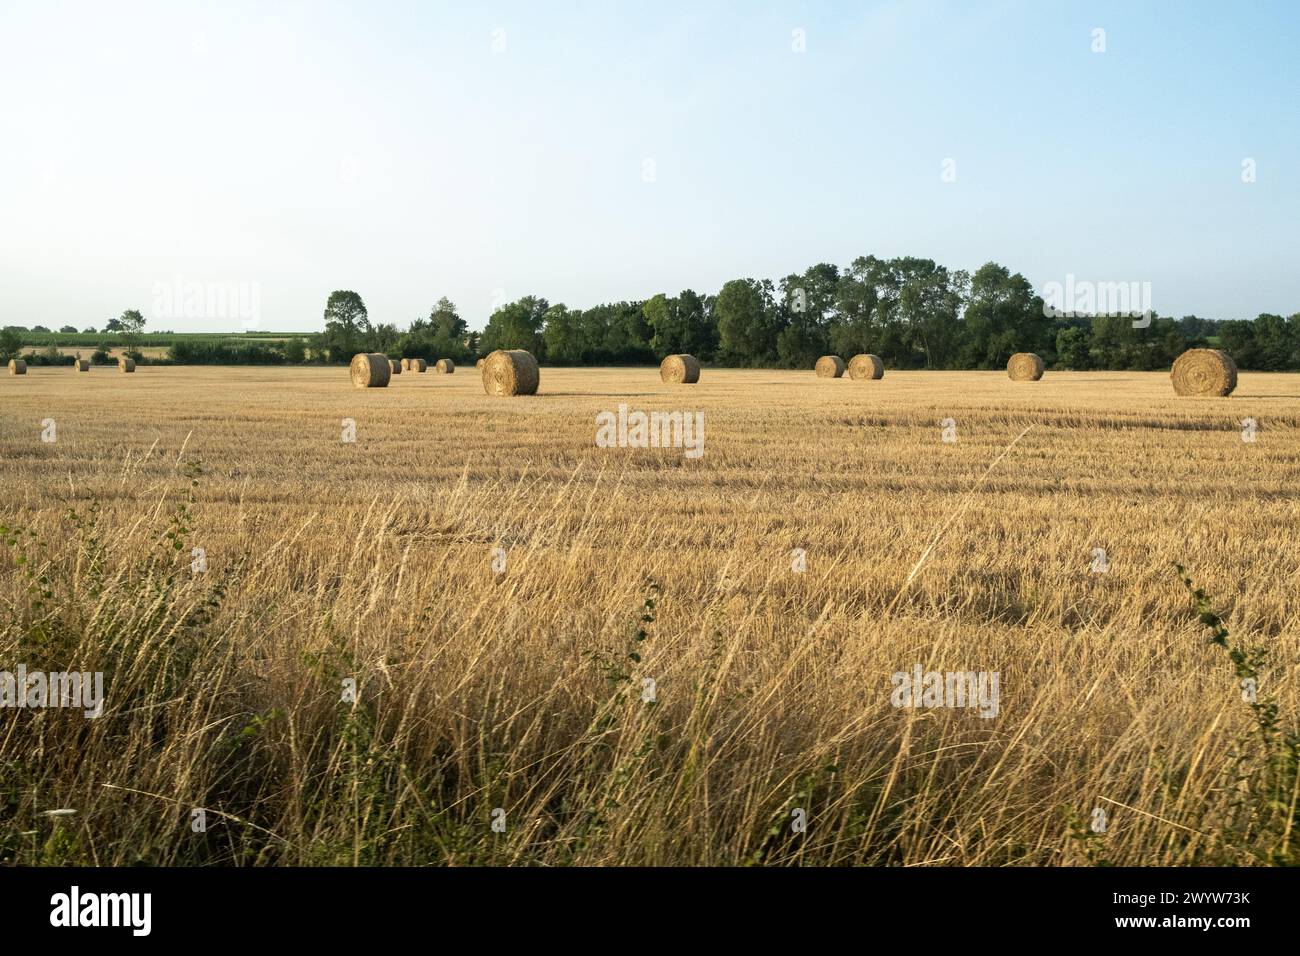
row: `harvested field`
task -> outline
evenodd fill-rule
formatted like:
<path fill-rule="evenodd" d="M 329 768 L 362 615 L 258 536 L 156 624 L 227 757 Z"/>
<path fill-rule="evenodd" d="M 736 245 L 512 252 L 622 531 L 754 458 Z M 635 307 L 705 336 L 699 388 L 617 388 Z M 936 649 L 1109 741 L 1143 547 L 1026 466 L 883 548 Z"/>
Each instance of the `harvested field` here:
<path fill-rule="evenodd" d="M 1277 842 L 1224 783 L 1254 724 L 1225 651 L 1212 645 L 1170 563 L 1178 560 L 1223 613 L 1233 641 L 1270 652 L 1260 687 L 1293 726 L 1299 697 L 1300 376 L 1243 372 L 1231 398 L 1179 399 L 1166 373 L 1052 373 L 1027 390 L 998 372 L 890 372 L 870 388 L 801 371 L 708 370 L 691 390 L 662 383 L 657 369 L 543 369 L 539 394 L 503 400 L 485 394 L 479 375 L 395 375 L 387 388 L 353 389 L 346 368 L 140 368 L 134 376 L 38 367 L 0 380 L 0 524 L 22 530 L 0 554 L 0 660 L 107 673 L 103 716 L 0 709 L 0 749 L 11 810 L 0 817 L 2 859 L 28 863 L 516 863 L 1037 865 L 1254 863 Z M 619 407 L 705 414 L 704 455 L 694 460 L 675 448 L 595 447 L 595 415 Z M 999 674 L 997 711 L 894 706 L 892 676 L 915 668 Z M 24 838 L 56 807 L 78 808 L 77 825 L 58 845 Z M 213 807 L 254 825 L 226 820 L 189 840 L 189 807 Z M 46 576 L 51 596 L 34 605 L 27 568 Z M 1078 835 L 1097 807 L 1108 814 L 1105 834 Z M 810 822 L 802 839 L 783 824 L 798 807 Z M 488 829 L 496 807 L 511 821 L 505 834 Z M 357 702 L 340 702 L 343 681 L 356 680 Z M 940 420 L 953 419 L 956 441 L 944 442 Z M 53 419 L 58 440 L 42 441 L 43 421 Z"/>

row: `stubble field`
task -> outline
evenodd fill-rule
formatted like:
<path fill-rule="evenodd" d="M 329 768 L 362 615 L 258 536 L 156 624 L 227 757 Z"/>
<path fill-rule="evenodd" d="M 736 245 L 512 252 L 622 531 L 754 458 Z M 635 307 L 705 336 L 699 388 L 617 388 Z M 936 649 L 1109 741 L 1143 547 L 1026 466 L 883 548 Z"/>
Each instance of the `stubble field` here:
<path fill-rule="evenodd" d="M 544 370 L 536 397 L 487 397 L 474 370 L 398 375 L 387 389 L 353 390 L 344 369 L 141 368 L 133 375 L 38 368 L 0 383 L 0 669 L 104 672 L 103 716 L 72 709 L 0 709 L 0 862 L 95 864 L 887 864 L 892 865 L 1251 864 L 1296 861 L 1295 744 L 1300 644 L 1300 379 L 1246 372 L 1231 399 L 1175 398 L 1166 373 L 1052 373 L 1030 385 L 997 373 L 889 372 L 878 382 L 818 379 L 810 372 L 705 370 L 699 385 L 665 386 L 654 369 Z M 704 412 L 704 451 L 596 446 L 596 415 L 629 410 Z M 899 707 L 893 674 L 926 671 L 998 674 L 996 707 Z M 1267 659 L 1234 663 L 1202 621 L 1171 562 L 1179 562 L 1222 614 L 1230 648 L 1265 650 Z"/>

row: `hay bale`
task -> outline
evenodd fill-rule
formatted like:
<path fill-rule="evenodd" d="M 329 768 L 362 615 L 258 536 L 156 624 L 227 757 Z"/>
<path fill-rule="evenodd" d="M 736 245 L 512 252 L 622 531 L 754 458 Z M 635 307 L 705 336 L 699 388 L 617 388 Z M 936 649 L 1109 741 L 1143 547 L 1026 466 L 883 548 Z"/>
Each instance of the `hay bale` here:
<path fill-rule="evenodd" d="M 660 368 L 661 380 L 666 383 L 675 384 L 690 384 L 699 382 L 701 366 L 694 356 L 687 354 L 668 355 L 662 362 Z"/>
<path fill-rule="evenodd" d="M 402 363 L 400 360 L 390 359 L 389 360 L 390 371 L 391 375 L 396 375 L 401 374 L 402 368 Z"/>
<path fill-rule="evenodd" d="M 1022 353 L 1014 353 L 1008 361 L 1007 369 L 1009 377 L 1014 381 L 1038 381 L 1045 372 L 1045 361 L 1035 353 Z"/>
<path fill-rule="evenodd" d="M 818 378 L 841 378 L 846 370 L 846 365 L 842 358 L 836 355 L 826 355 L 818 359 L 815 365 L 815 372 Z"/>
<path fill-rule="evenodd" d="M 877 380 L 882 378 L 885 370 L 883 360 L 877 355 L 866 353 L 862 353 L 853 357 L 848 364 L 847 369 L 850 378 L 854 380 Z"/>
<path fill-rule="evenodd" d="M 1191 349 L 1181 354 L 1172 365 L 1171 377 L 1175 393 L 1181 396 L 1212 396 L 1225 397 L 1232 393 L 1237 384 L 1237 368 L 1232 358 L 1223 351 L 1211 349 Z"/>
<path fill-rule="evenodd" d="M 350 366 L 350 374 L 353 385 L 358 388 L 365 388 L 386 387 L 389 383 L 391 375 L 391 368 L 388 357 L 379 353 L 360 353 L 354 356 Z"/>
<path fill-rule="evenodd" d="M 484 358 L 478 358 L 476 362 L 476 370 L 481 370 L 484 364 L 485 360 Z"/>
<path fill-rule="evenodd" d="M 504 396 L 536 394 L 540 377 L 538 365 L 533 355 L 525 350 L 496 350 L 486 357 L 482 369 L 482 380 L 485 392 L 490 395 Z"/>
<path fill-rule="evenodd" d="M 455 372 L 455 366 L 453 361 L 446 358 L 438 360 L 435 364 L 435 372 L 442 374 L 450 374 Z"/>
<path fill-rule="evenodd" d="M 118 361 L 118 365 L 120 373 L 134 373 L 136 366 L 135 360 L 127 356 L 121 356 Z"/>
<path fill-rule="evenodd" d="M 8 370 L 11 375 L 25 375 L 27 371 L 27 365 L 25 361 L 21 359 L 15 358 L 8 361 Z"/>
<path fill-rule="evenodd" d="M 408 358 L 403 358 L 401 361 L 402 369 L 409 371 L 412 369 L 412 359 Z"/>
<path fill-rule="evenodd" d="M 411 359 L 411 370 L 420 373 L 426 373 L 428 366 L 427 360 L 421 358 Z"/>
<path fill-rule="evenodd" d="M 90 368 L 90 364 L 88 360 L 77 358 L 74 362 L 73 366 L 74 370 L 81 372 L 87 372 Z"/>

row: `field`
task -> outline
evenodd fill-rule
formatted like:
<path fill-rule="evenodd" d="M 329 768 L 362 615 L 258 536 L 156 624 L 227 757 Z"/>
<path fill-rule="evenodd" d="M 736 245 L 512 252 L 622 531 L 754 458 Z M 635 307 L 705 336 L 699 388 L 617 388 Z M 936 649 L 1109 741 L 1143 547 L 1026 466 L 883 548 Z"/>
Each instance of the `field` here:
<path fill-rule="evenodd" d="M 1004 373 L 888 372 L 881 382 L 816 379 L 811 372 L 705 370 L 698 386 L 664 386 L 654 369 L 544 370 L 537 397 L 486 397 L 474 370 L 396 376 L 388 389 L 353 390 L 344 369 L 143 367 L 135 375 L 34 368 L 24 377 L 0 376 L 0 522 L 10 530 L 0 554 L 0 669 L 104 671 L 103 716 L 87 720 L 78 709 L 0 710 L 0 861 L 88 864 L 604 864 L 1175 865 L 1297 862 L 1294 734 L 1300 651 L 1300 376 L 1245 373 L 1230 399 L 1175 398 L 1166 373 L 1050 373 L 1038 384 L 1010 383 Z M 703 455 L 674 448 L 597 447 L 596 415 L 634 409 L 705 413 Z M 893 674 L 927 671 L 998 674 L 995 708 L 897 706 Z M 1230 647 L 1267 652 L 1257 661 L 1217 646 L 1171 562 L 1180 562 L 1222 616 Z M 1254 708 L 1241 683 L 1254 675 Z"/>

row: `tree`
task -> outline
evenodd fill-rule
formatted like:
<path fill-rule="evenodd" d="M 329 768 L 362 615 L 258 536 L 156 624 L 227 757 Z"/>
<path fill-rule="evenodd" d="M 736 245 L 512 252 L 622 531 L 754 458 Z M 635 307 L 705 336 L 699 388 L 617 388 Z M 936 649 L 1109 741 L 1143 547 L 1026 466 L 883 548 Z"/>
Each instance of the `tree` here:
<path fill-rule="evenodd" d="M 467 330 L 467 324 L 457 313 L 455 305 L 445 296 L 439 299 L 431 311 L 429 318 L 430 325 L 434 330 L 436 335 L 442 338 L 459 342 L 463 340 Z"/>
<path fill-rule="evenodd" d="M 726 283 L 719 293 L 715 306 L 719 335 L 719 348 L 725 360 L 755 366 L 776 358 L 776 342 L 778 330 L 773 302 L 773 286 L 770 280 L 736 279 Z"/>
<path fill-rule="evenodd" d="M 1150 350 L 1147 368 L 1152 370 L 1171 367 L 1173 362 L 1187 347 L 1187 342 L 1179 323 L 1171 317 L 1158 317 L 1153 314 L 1152 324 L 1147 331 L 1147 337 Z"/>
<path fill-rule="evenodd" d="M 776 350 L 782 365 L 794 368 L 809 368 L 829 348 L 829 327 L 834 316 L 839 275 L 838 267 L 824 262 L 806 270 L 802 275 L 792 274 L 781 280 L 781 302 L 777 309 L 779 330 L 776 341 Z"/>
<path fill-rule="evenodd" d="M 1217 322 L 1190 315 L 1177 320 L 1179 327 L 1185 339 L 1189 343 L 1189 347 L 1207 347 L 1209 338 L 1217 333 Z"/>
<path fill-rule="evenodd" d="M 1218 347 L 1228 353 L 1240 368 L 1256 368 L 1258 357 L 1254 333 L 1254 323 L 1247 321 L 1233 320 L 1221 322 L 1218 329 Z"/>
<path fill-rule="evenodd" d="M 650 346 L 657 356 L 661 357 L 686 351 L 683 344 L 685 340 L 685 329 L 681 326 L 676 310 L 670 307 L 669 300 L 665 294 L 659 293 L 652 297 L 643 304 L 643 315 L 648 326 L 652 332 Z"/>
<path fill-rule="evenodd" d="M 372 332 L 366 307 L 360 295 L 351 290 L 337 290 L 329 296 L 324 312 L 325 328 L 321 341 L 329 353 L 331 361 L 350 361 L 351 357 L 361 350 L 364 341 L 368 339 Z"/>
<path fill-rule="evenodd" d="M 583 334 L 580 311 L 570 310 L 562 303 L 549 307 L 544 316 L 543 337 L 546 355 L 550 361 L 562 364 L 581 364 L 586 361 L 591 351 L 591 344 Z"/>
<path fill-rule="evenodd" d="M 1054 350 L 1054 325 L 1044 316 L 1043 302 L 1026 278 L 1018 273 L 1013 275 L 1003 266 L 990 262 L 981 267 L 971 278 L 969 298 L 963 318 L 963 341 L 958 365 L 968 368 L 1003 368 L 1012 353 L 1023 351 L 1036 352 L 1050 358 Z"/>
<path fill-rule="evenodd" d="M 42 325 L 34 325 L 31 329 L 32 333 L 50 334 L 51 330 L 49 328 Z"/>
<path fill-rule="evenodd" d="M 642 305 L 643 332 L 642 337 L 654 357 L 659 360 L 670 354 L 687 353 L 706 360 L 711 359 L 718 343 L 718 332 L 706 300 L 688 288 L 672 299 L 663 294 L 656 295 Z"/>
<path fill-rule="evenodd" d="M 146 323 L 144 316 L 136 309 L 124 311 L 118 321 L 124 350 L 137 355 L 141 337 Z"/>
<path fill-rule="evenodd" d="M 902 334 L 896 317 L 897 280 L 889 263 L 872 256 L 858 257 L 841 276 L 836 289 L 836 316 L 830 328 L 830 339 L 833 350 L 844 357 L 869 352 L 886 357 L 898 353 L 902 346 Z"/>
<path fill-rule="evenodd" d="M 11 327 L 7 327 L 0 331 L 0 361 L 7 362 L 11 359 L 18 357 L 23 343 L 21 335 Z"/>
<path fill-rule="evenodd" d="M 387 353 L 396 351 L 397 346 L 402 334 L 395 324 L 388 323 L 375 324 L 368 338 L 367 347 L 370 351 Z"/>
<path fill-rule="evenodd" d="M 524 349 L 538 355 L 542 352 L 543 343 L 541 333 L 545 314 L 550 306 L 544 298 L 528 296 L 501 307 L 491 315 L 480 338 L 480 350 L 485 353 L 500 349 Z"/>
<path fill-rule="evenodd" d="M 58 330 L 62 334 L 77 334 L 78 330 L 74 327 L 70 325 L 64 325 Z"/>
<path fill-rule="evenodd" d="M 307 343 L 304 338 L 298 337 L 285 340 L 282 349 L 286 362 L 292 364 L 302 364 L 306 362 L 307 356 Z"/>
<path fill-rule="evenodd" d="M 1288 368 L 1295 369 L 1300 369 L 1300 313 L 1295 313 L 1288 317 L 1287 324 L 1292 344 L 1292 348 L 1288 362 Z"/>
<path fill-rule="evenodd" d="M 1132 317 L 1127 315 L 1103 315 L 1092 318 L 1092 341 L 1097 357 L 1097 366 L 1103 369 L 1120 370 L 1132 368 L 1135 360 L 1136 332 L 1132 325 Z"/>
<path fill-rule="evenodd" d="M 111 319 L 105 324 L 104 331 L 109 333 L 120 332 L 122 331 L 122 324 L 120 319 L 115 318 Z"/>
<path fill-rule="evenodd" d="M 897 318 L 901 326 L 906 354 L 899 356 L 900 364 L 921 365 L 931 368 L 948 368 L 955 358 L 961 331 L 960 317 L 968 290 L 969 278 L 965 272 L 951 274 L 932 260 L 904 256 L 889 263 L 894 276 L 893 283 L 898 290 Z"/>
<path fill-rule="evenodd" d="M 1091 348 L 1089 328 L 1075 325 L 1062 328 L 1057 332 L 1056 341 L 1057 360 L 1060 365 L 1071 370 L 1085 370 L 1091 367 Z"/>
<path fill-rule="evenodd" d="M 1289 367 L 1294 344 L 1292 340 L 1293 330 L 1281 315 L 1265 313 L 1259 315 L 1253 322 L 1253 338 L 1255 346 L 1255 368 L 1267 371 L 1279 371 Z"/>

